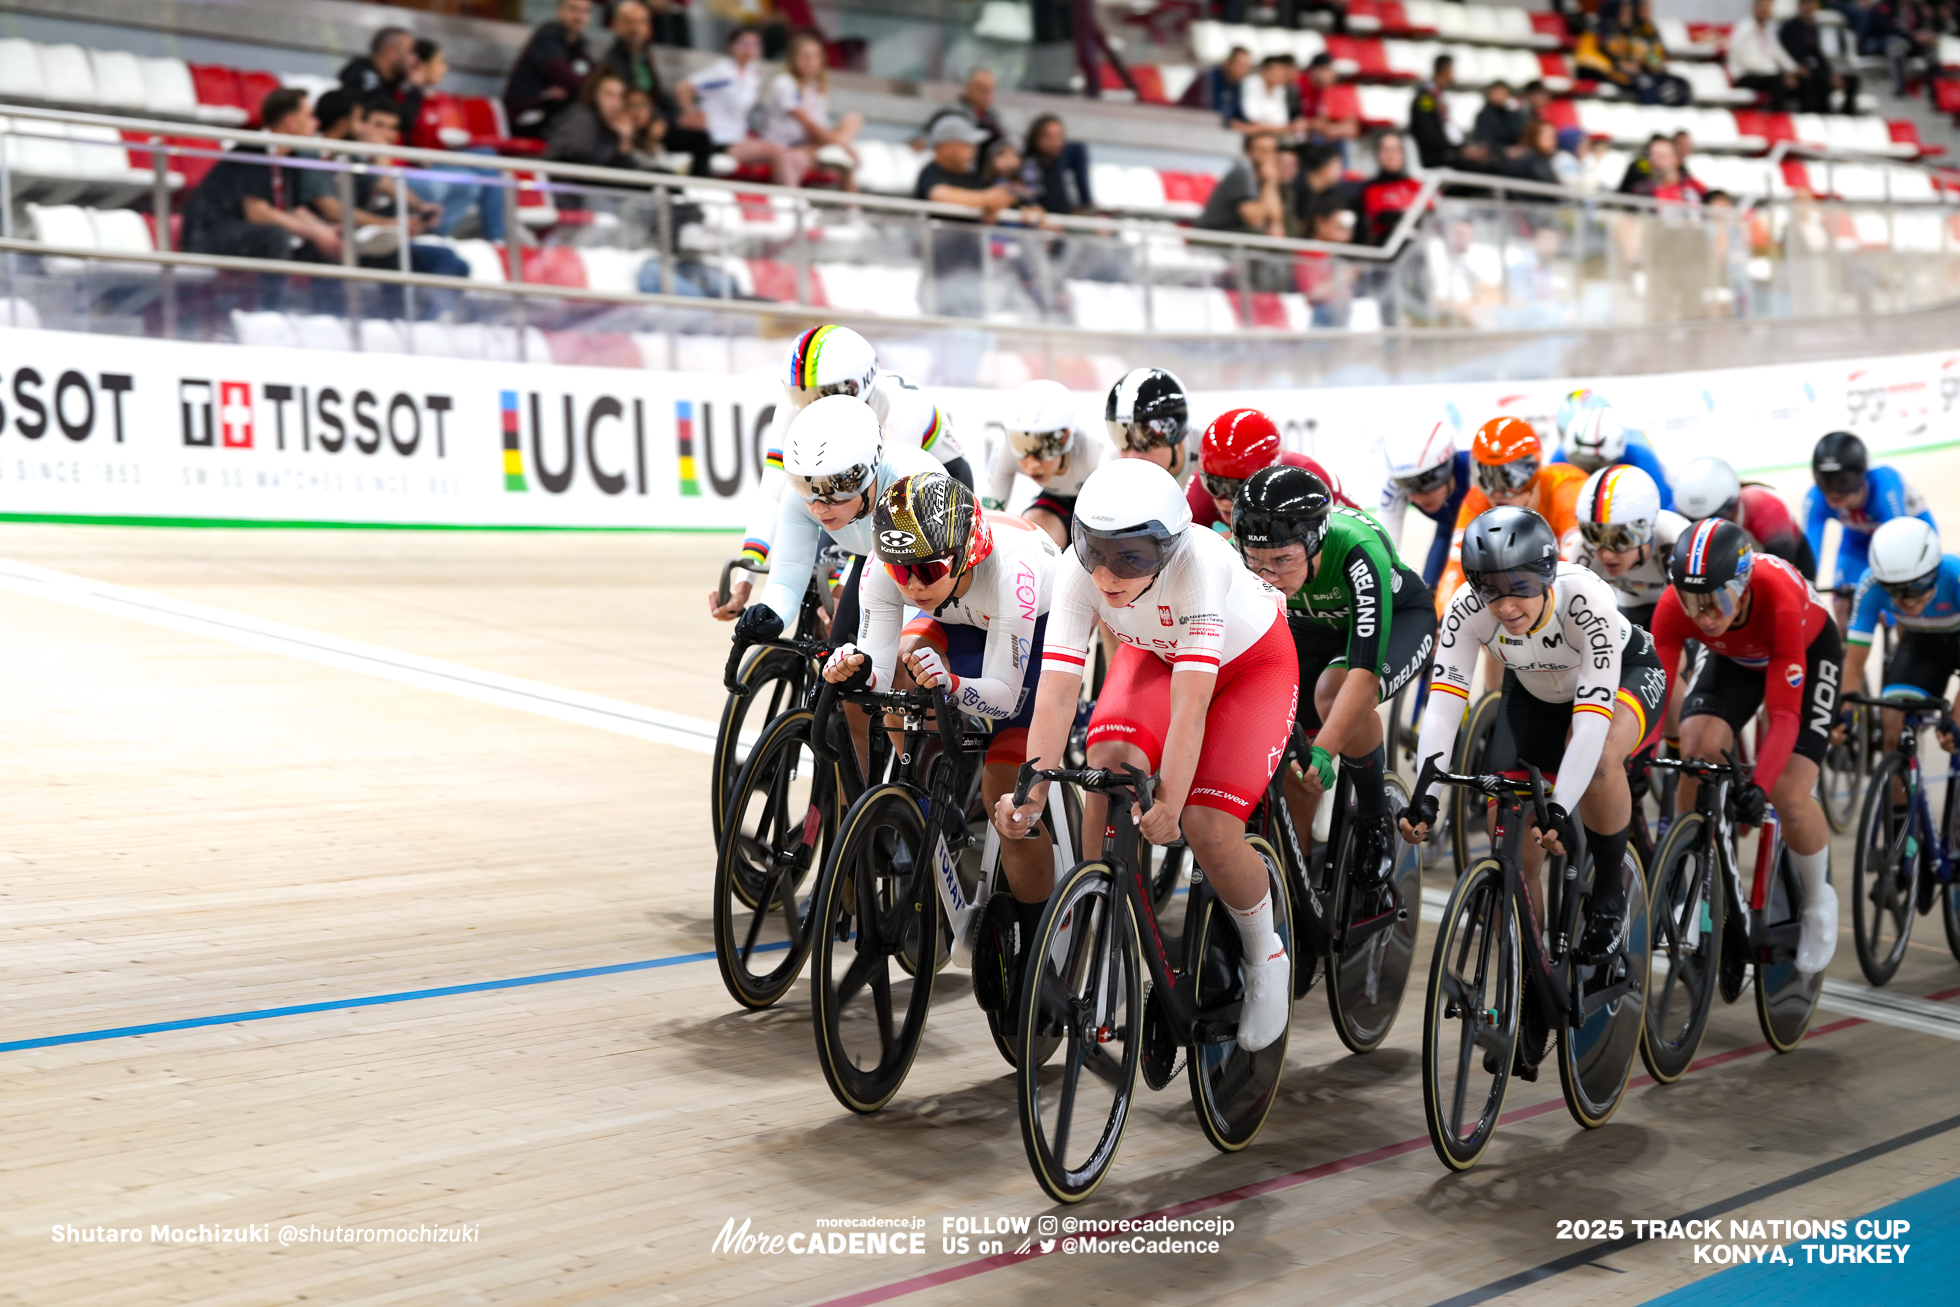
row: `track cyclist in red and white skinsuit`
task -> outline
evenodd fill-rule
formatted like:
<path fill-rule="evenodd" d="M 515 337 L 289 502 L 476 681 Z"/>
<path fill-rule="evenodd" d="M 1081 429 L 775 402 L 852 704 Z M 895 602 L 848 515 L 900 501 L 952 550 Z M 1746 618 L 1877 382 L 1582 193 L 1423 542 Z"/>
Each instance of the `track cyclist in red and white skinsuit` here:
<path fill-rule="evenodd" d="M 1086 650 L 1099 617 L 1121 642 L 1087 731 L 1091 767 L 1142 766 L 1160 774 L 1156 804 L 1138 819 L 1143 837 L 1160 846 L 1182 835 L 1239 929 L 1245 956 L 1245 998 L 1237 1043 L 1253 1052 L 1282 1035 L 1292 1006 L 1286 952 L 1274 928 L 1265 865 L 1244 839 L 1245 821 L 1280 763 L 1299 697 L 1297 660 L 1278 592 L 1249 572 L 1226 539 L 1192 523 L 1186 498 L 1170 475 L 1150 460 L 1120 459 L 1104 466 L 1086 482 L 1075 504 L 1071 554 L 1058 566 L 1028 755 L 1045 766 L 1057 766 L 1076 709 Z M 1043 808 L 1044 785 L 1017 809 L 1008 795 L 995 807 L 995 823 L 1006 839 L 1023 839 Z M 1098 856 L 1105 816 L 1100 796 L 1085 796 L 1084 857 Z"/>

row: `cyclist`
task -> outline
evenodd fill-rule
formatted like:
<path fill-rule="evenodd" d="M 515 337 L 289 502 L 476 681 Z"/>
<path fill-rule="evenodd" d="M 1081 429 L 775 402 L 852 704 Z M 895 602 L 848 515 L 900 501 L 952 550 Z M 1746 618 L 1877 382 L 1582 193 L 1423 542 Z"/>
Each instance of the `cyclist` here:
<path fill-rule="evenodd" d="M 1553 457 L 1553 463 L 1568 462 L 1590 473 L 1615 464 L 1635 466 L 1647 473 L 1656 485 L 1662 508 L 1673 509 L 1673 494 L 1665 468 L 1651 447 L 1642 440 L 1632 440 L 1617 412 L 1602 400 L 1596 400 L 1581 409 L 1564 435 L 1560 452 Z"/>
<path fill-rule="evenodd" d="M 1872 533 L 1886 521 L 1900 517 L 1915 517 L 1936 526 L 1923 498 L 1889 465 L 1870 466 L 1865 443 L 1852 433 L 1838 431 L 1823 436 L 1814 448 L 1812 462 L 1814 484 L 1804 500 L 1805 533 L 1814 556 L 1822 559 L 1825 524 L 1835 518 L 1841 526 L 1834 568 L 1834 587 L 1855 587 L 1866 575 L 1868 547 Z M 1834 593 L 1833 609 L 1841 629 L 1849 616 L 1850 596 Z"/>
<path fill-rule="evenodd" d="M 1039 492 L 1021 516 L 1048 534 L 1059 548 L 1067 548 L 1074 501 L 1081 485 L 1111 453 L 1108 446 L 1077 426 L 1075 397 L 1061 384 L 1051 380 L 1033 380 L 1019 386 L 1008 397 L 1004 437 L 990 467 L 988 488 L 981 504 L 991 510 L 1004 510 L 1017 471 L 1036 483 Z"/>
<path fill-rule="evenodd" d="M 1743 527 L 1760 550 L 1790 562 L 1808 581 L 1816 582 L 1816 560 L 1808 540 L 1798 528 L 1786 505 L 1770 486 L 1755 482 L 1743 483 L 1731 465 L 1720 457 L 1702 456 L 1685 464 L 1675 482 L 1675 509 L 1691 522 L 1710 517 L 1722 517 Z"/>
<path fill-rule="evenodd" d="M 1245 568 L 1231 546 L 1214 532 L 1192 525 L 1186 500 L 1169 474 L 1145 459 L 1118 459 L 1091 476 L 1078 498 L 1072 534 L 1075 566 L 1058 566 L 1028 753 L 1033 758 L 1058 761 L 1076 709 L 1087 644 L 1098 616 L 1122 641 L 1087 730 L 1090 766 L 1138 765 L 1160 772 L 1155 807 L 1138 818 L 1143 837 L 1160 846 L 1182 835 L 1235 921 L 1245 951 L 1245 994 L 1237 1041 L 1248 1051 L 1266 1047 L 1284 1031 L 1292 1003 L 1285 947 L 1273 929 L 1266 867 L 1244 838 L 1244 824 L 1284 754 L 1298 695 L 1296 659 L 1275 591 Z M 995 823 L 1007 839 L 1023 838 L 1042 809 L 1041 786 L 1020 809 L 1006 796 L 995 806 Z M 1105 812 L 1101 801 L 1089 795 L 1084 804 L 1084 857 L 1099 856 Z"/>
<path fill-rule="evenodd" d="M 1624 760 L 1659 730 L 1666 677 L 1649 634 L 1626 620 L 1608 583 L 1581 565 L 1560 561 L 1556 535 L 1541 516 L 1520 508 L 1495 508 L 1475 518 L 1464 535 L 1463 558 L 1469 584 L 1452 600 L 1441 626 L 1429 698 L 1421 724 L 1417 757 L 1449 759 L 1470 690 L 1475 653 L 1480 645 L 1503 662 L 1503 715 L 1490 762 L 1491 770 L 1518 768 L 1529 762 L 1556 777 L 1549 813 L 1551 827 L 1525 846 L 1525 872 L 1535 880 L 1543 852 L 1577 851 L 1573 813 L 1583 822 L 1596 869 L 1622 866 L 1633 808 Z M 1599 873 L 1577 951 L 1594 962 L 1612 957 L 1624 946 L 1626 905 L 1621 877 Z M 1433 792 L 1412 803 L 1405 813 L 1406 836 L 1421 841 L 1437 817 L 1438 800 Z M 1524 1060 L 1528 1072 L 1541 1057 L 1545 1032 L 1534 1023 Z"/>
<path fill-rule="evenodd" d="M 1768 717 L 1759 734 L 1754 777 L 1734 791 L 1735 808 L 1743 824 L 1761 824 L 1767 804 L 1774 807 L 1803 886 L 1804 908 L 1797 962 L 1800 971 L 1815 975 L 1829 962 L 1837 943 L 1837 899 L 1826 882 L 1828 829 L 1813 791 L 1828 744 L 1844 652 L 1836 623 L 1803 577 L 1784 560 L 1757 553 L 1740 527 L 1717 517 L 1700 521 L 1678 540 L 1670 565 L 1671 587 L 1656 608 L 1654 634 L 1664 668 L 1671 680 L 1680 668 L 1684 642 L 1696 639 L 1704 648 L 1681 712 L 1684 756 L 1718 762 L 1760 708 Z M 1677 793 L 1680 812 L 1693 810 L 1694 787 L 1685 776 Z"/>
<path fill-rule="evenodd" d="M 952 431 L 951 417 L 931 400 L 926 392 L 896 373 L 879 369 L 871 344 L 856 331 L 832 324 L 808 329 L 792 340 L 781 372 L 787 403 L 778 407 L 765 449 L 757 512 L 745 536 L 741 556 L 762 568 L 769 564 L 778 505 L 783 498 L 783 452 L 787 429 L 796 416 L 816 399 L 833 394 L 853 395 L 870 405 L 890 446 L 914 445 L 929 452 L 957 478 L 972 486 L 973 475 Z M 751 582 L 741 580 L 739 600 L 733 593 L 728 604 L 713 610 L 718 620 L 732 620 L 745 606 Z"/>
<path fill-rule="evenodd" d="M 1142 458 L 1164 468 L 1182 487 L 1192 478 L 1188 442 L 1189 404 L 1180 379 L 1165 369 L 1139 368 L 1129 371 L 1113 385 L 1106 398 L 1105 421 L 1108 437 L 1122 458 Z"/>
<path fill-rule="evenodd" d="M 1566 464 L 1543 464 L 1541 443 L 1531 424 L 1513 417 L 1497 417 L 1485 422 L 1472 438 L 1473 484 L 1459 508 L 1448 562 L 1435 594 L 1439 616 L 1463 580 L 1461 542 L 1469 523 L 1494 506 L 1526 508 L 1541 515 L 1550 526 L 1563 557 L 1573 556 L 1579 544 L 1577 498 L 1587 476 L 1580 468 Z"/>
<path fill-rule="evenodd" d="M 1896 626 L 1897 646 L 1881 677 L 1882 694 L 1897 693 L 1943 699 L 1950 676 L 1960 668 L 1960 558 L 1942 555 L 1937 530 L 1916 518 L 1894 518 L 1873 532 L 1869 549 L 1869 571 L 1857 589 L 1847 633 L 1843 685 L 1856 689 L 1862 686 L 1877 623 L 1884 617 Z M 1889 710 L 1882 713 L 1883 745 L 1888 751 L 1896 745 L 1904 715 Z"/>
<path fill-rule="evenodd" d="M 1392 541 L 1400 543 L 1407 509 L 1412 506 L 1437 525 L 1421 575 L 1426 587 L 1438 583 L 1450 553 L 1456 517 L 1472 483 L 1471 453 L 1457 450 L 1449 423 L 1440 419 L 1427 429 L 1413 428 L 1390 439 L 1385 450 L 1387 477 L 1377 514 Z"/>
<path fill-rule="evenodd" d="M 859 642 L 839 645 L 824 666 L 825 679 L 857 688 L 935 688 L 943 682 L 959 712 L 989 720 L 993 729 L 982 772 L 982 794 L 989 808 L 1013 787 L 1036 702 L 1030 673 L 1040 659 L 1059 549 L 1045 533 L 1017 517 L 982 513 L 970 490 L 942 471 L 900 478 L 879 497 L 872 519 L 875 551 L 882 566 L 865 571 L 861 593 L 862 619 Z M 1001 852 L 1022 939 L 1031 938 L 1052 887 L 1053 864 L 1045 844 L 1008 841 Z M 909 605 L 921 614 L 907 624 L 904 615 Z"/>
<path fill-rule="evenodd" d="M 1637 625 L 1651 630 L 1654 606 L 1668 586 L 1668 561 L 1677 536 L 1689 525 L 1686 519 L 1661 507 L 1659 491 L 1652 478 L 1638 466 L 1615 464 L 1592 474 L 1582 488 L 1577 504 L 1581 542 L 1573 560 L 1606 580 L 1617 595 L 1621 613 Z"/>
<path fill-rule="evenodd" d="M 1256 409 L 1244 408 L 1227 411 L 1208 425 L 1200 442 L 1200 474 L 1186 490 L 1195 523 L 1202 527 L 1229 529 L 1234 500 L 1246 479 L 1263 469 L 1281 465 L 1304 469 L 1321 481 L 1329 490 L 1336 504 L 1358 509 L 1358 505 L 1342 493 L 1339 481 L 1311 456 L 1282 450 L 1280 430 L 1268 415 Z"/>
<path fill-rule="evenodd" d="M 1384 791 L 1386 760 L 1378 705 L 1394 696 L 1426 667 L 1435 639 L 1436 621 L 1428 588 L 1399 561 L 1392 542 L 1380 524 L 1358 509 L 1336 506 L 1326 485 L 1312 473 L 1293 466 L 1256 471 L 1238 492 L 1231 530 L 1248 568 L 1286 595 L 1286 612 L 1305 696 L 1297 714 L 1312 741 L 1310 779 L 1288 777 L 1287 790 L 1303 845 L 1310 845 L 1313 817 L 1321 794 L 1335 786 L 1334 755 L 1354 774 L 1358 827 L 1354 866 L 1363 886 L 1377 886 L 1389 873 L 1393 842 Z"/>

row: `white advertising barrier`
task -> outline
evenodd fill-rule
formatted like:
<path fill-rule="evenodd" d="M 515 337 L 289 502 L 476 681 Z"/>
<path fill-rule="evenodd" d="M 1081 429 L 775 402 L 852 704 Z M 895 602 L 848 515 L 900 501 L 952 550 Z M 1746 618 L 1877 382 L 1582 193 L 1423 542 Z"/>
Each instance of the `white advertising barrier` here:
<path fill-rule="evenodd" d="M 779 390 L 771 379 L 318 352 L 0 329 L 0 516 L 520 527 L 738 529 L 748 522 Z M 1879 455 L 1960 439 L 1960 351 L 1890 358 L 1646 376 L 1200 393 L 1192 396 L 1195 427 L 1234 406 L 1264 407 L 1282 424 L 1288 446 L 1319 457 L 1365 505 L 1382 484 L 1380 445 L 1388 434 L 1448 421 L 1462 444 L 1487 417 L 1508 413 L 1532 421 L 1549 441 L 1558 402 L 1572 387 L 1591 384 L 1652 440 L 1663 460 L 1675 466 L 1701 453 L 1718 453 L 1746 472 L 1805 463 L 1817 435 L 1840 427 L 1858 432 Z M 1005 391 L 943 390 L 939 394 L 980 477 L 1005 405 Z M 1102 395 L 1082 394 L 1081 420 L 1090 432 L 1101 432 Z"/>

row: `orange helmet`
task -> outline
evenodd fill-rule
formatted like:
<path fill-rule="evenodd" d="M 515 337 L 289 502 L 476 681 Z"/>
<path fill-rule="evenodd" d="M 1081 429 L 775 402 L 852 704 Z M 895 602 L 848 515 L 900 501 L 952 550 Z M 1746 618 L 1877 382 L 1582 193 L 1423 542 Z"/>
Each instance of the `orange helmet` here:
<path fill-rule="evenodd" d="M 1477 431 L 1471 444 L 1477 485 L 1487 493 L 1517 494 L 1525 490 L 1540 469 L 1541 446 L 1536 431 L 1530 423 L 1514 417 L 1504 416 L 1488 420 Z"/>

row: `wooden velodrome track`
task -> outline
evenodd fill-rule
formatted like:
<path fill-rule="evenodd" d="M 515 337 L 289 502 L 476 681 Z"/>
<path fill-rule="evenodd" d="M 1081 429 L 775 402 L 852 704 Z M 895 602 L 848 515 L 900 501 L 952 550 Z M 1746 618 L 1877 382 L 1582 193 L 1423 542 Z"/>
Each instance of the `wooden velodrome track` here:
<path fill-rule="evenodd" d="M 1183 1082 L 1142 1100 L 1109 1183 L 1075 1216 L 1134 1217 L 1173 1208 L 1235 1222 L 1216 1255 L 998 1257 L 942 1251 L 945 1219 L 1055 1215 L 1027 1172 L 1007 1078 L 960 972 L 944 972 L 921 1060 L 889 1110 L 858 1120 L 834 1103 L 813 1060 L 805 986 L 765 1014 L 739 1012 L 712 965 L 705 754 L 606 729 L 191 630 L 148 602 L 23 579 L 18 563 L 712 722 L 727 631 L 704 617 L 700 596 L 730 544 L 723 536 L 150 529 L 13 524 L 0 527 L 6 735 L 0 886 L 0 1132 L 0 1299 L 36 1304 L 521 1303 L 1470 1302 L 1640 1302 L 1709 1273 L 1681 1243 L 1646 1243 L 1589 1260 L 1554 1234 L 1559 1218 L 1678 1217 L 1764 1189 L 1729 1216 L 1852 1218 L 1960 1173 L 1960 1003 L 1926 1003 L 1911 1029 L 1865 1005 L 1848 930 L 1831 971 L 1843 995 L 1793 1056 L 1765 1053 L 1749 1001 L 1716 1011 L 1700 1067 L 1672 1088 L 1637 1083 L 1608 1127 L 1584 1134 L 1568 1118 L 1553 1073 L 1511 1092 L 1509 1121 L 1478 1170 L 1450 1177 L 1428 1147 L 1420 1102 L 1420 983 L 1384 1049 L 1354 1058 L 1333 1037 L 1319 988 L 1298 1005 L 1282 1102 L 1251 1150 L 1219 1156 L 1194 1127 Z M 921 1255 L 730 1255 L 711 1248 L 729 1218 L 771 1235 L 869 1216 L 920 1221 Z M 1889 995 L 1954 995 L 1960 972 L 1927 918 Z M 469 1243 L 280 1245 L 285 1226 L 464 1229 Z M 1950 521 L 1960 522 L 1951 454 L 1904 463 Z M 265 1227 L 272 1242 L 151 1241 L 152 1227 Z M 141 1243 L 57 1242 L 65 1227 L 140 1227 Z"/>

